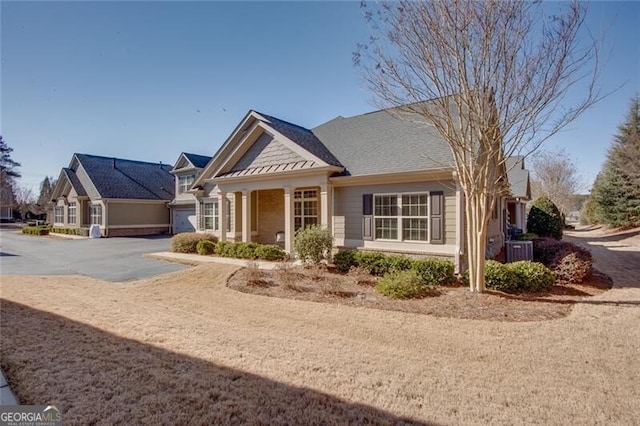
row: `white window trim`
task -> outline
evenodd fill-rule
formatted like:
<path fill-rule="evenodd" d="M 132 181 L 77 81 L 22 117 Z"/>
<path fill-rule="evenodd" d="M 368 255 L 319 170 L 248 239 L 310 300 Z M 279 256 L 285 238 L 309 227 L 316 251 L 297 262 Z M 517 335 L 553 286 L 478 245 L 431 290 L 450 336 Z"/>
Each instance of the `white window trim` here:
<path fill-rule="evenodd" d="M 415 191 L 411 192 L 400 192 L 378 193 L 373 193 L 373 216 L 373 240 L 378 241 L 422 243 L 430 243 L 431 239 L 431 225 L 430 220 L 431 196 L 430 191 Z M 427 199 L 427 216 L 406 216 L 402 215 L 402 197 L 408 195 L 426 195 Z M 403 239 L 403 219 L 427 219 L 427 236 L 426 240 L 415 240 Z M 387 219 L 396 219 L 398 239 L 380 238 L 376 237 L 376 218 Z M 395 196 L 398 215 L 394 216 L 376 216 L 376 197 Z"/>
<path fill-rule="evenodd" d="M 219 231 L 219 208 L 217 199 L 209 199 L 207 200 L 203 200 L 201 206 L 202 222 L 202 230 L 207 231 Z M 213 215 L 205 215 L 206 209 L 206 204 L 213 204 Z M 206 228 L 206 218 L 211 216 L 213 224 L 213 228 Z"/>
<path fill-rule="evenodd" d="M 67 223 L 75 225 L 77 224 L 77 204 L 74 202 L 70 203 L 69 204 L 67 210 Z M 73 211 L 73 216 L 72 214 Z M 72 220 L 73 217 L 73 222 Z"/>
<path fill-rule="evenodd" d="M 294 223 L 296 218 L 301 218 L 301 227 L 297 229 L 303 229 L 309 225 L 315 225 L 319 224 L 320 202 L 319 193 L 320 191 L 316 188 L 299 188 L 294 190 L 293 199 L 294 197 L 294 207 L 293 211 Z M 309 215 L 305 215 L 304 208 L 304 201 L 316 201 L 316 216 Z M 315 191 L 315 197 L 311 197 L 303 198 L 304 191 Z M 296 203 L 303 203 L 300 207 L 301 215 L 295 215 L 296 207 Z M 315 223 L 307 224 L 305 219 L 315 217 L 316 220 Z M 301 198 L 296 198 L 296 193 L 301 193 Z"/>
<path fill-rule="evenodd" d="M 178 176 L 178 194 L 181 194 L 187 191 L 192 186 L 195 181 L 195 175 L 191 174 L 186 175 Z M 183 180 L 185 181 L 183 184 Z"/>
<path fill-rule="evenodd" d="M 64 206 L 55 206 L 54 211 L 54 223 L 64 224 Z M 59 212 L 61 213 L 59 215 L 58 211 Z"/>
<path fill-rule="evenodd" d="M 92 204 L 90 207 L 90 215 L 91 225 L 96 224 L 102 226 L 103 216 L 104 212 L 103 210 L 103 206 L 100 204 Z M 94 208 L 99 208 L 99 215 L 95 214 L 94 213 Z M 99 222 L 96 222 L 94 219 L 97 217 L 101 218 Z"/>

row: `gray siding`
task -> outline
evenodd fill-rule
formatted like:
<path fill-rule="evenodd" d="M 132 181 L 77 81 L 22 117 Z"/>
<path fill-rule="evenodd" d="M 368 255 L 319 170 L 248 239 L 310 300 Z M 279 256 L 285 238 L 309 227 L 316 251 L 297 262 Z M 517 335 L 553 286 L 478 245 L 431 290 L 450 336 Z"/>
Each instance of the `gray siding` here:
<path fill-rule="evenodd" d="M 438 181 L 422 182 L 342 187 L 335 187 L 334 192 L 335 202 L 333 224 L 334 222 L 334 234 L 336 238 L 341 238 L 358 240 L 362 239 L 362 195 L 369 193 L 377 194 L 384 193 L 396 193 L 430 191 L 443 191 L 445 198 L 444 218 L 445 222 L 445 244 L 454 245 L 456 240 L 455 185 L 453 181 L 446 182 Z"/>
<path fill-rule="evenodd" d="M 261 167 L 267 167 L 273 165 L 285 164 L 295 162 L 304 161 L 306 160 L 297 154 L 267 133 L 263 133 L 242 157 L 234 166 L 231 171 L 237 171 Z"/>

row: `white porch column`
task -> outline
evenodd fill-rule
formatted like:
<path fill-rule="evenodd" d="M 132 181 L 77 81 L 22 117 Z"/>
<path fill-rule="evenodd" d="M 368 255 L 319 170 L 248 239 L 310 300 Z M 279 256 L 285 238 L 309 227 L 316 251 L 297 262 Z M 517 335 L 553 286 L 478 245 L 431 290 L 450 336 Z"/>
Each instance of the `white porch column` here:
<path fill-rule="evenodd" d="M 285 245 L 284 250 L 288 253 L 293 257 L 294 228 L 294 192 L 292 188 L 287 186 L 283 188 L 284 190 L 284 219 L 285 225 L 284 229 L 285 235 Z"/>
<path fill-rule="evenodd" d="M 227 213 L 226 205 L 227 201 L 228 203 L 227 197 L 227 193 L 224 191 L 220 191 L 218 195 L 218 204 L 219 226 L 220 226 L 219 233 L 219 241 L 226 241 L 227 221 L 226 211 Z"/>
<path fill-rule="evenodd" d="M 329 192 L 331 189 L 328 184 L 321 184 L 320 187 L 320 225 L 324 228 L 329 229 L 330 219 L 331 215 L 329 197 Z"/>
<path fill-rule="evenodd" d="M 520 212 L 522 219 L 522 224 L 521 229 L 523 230 L 523 234 L 527 232 L 526 225 L 527 220 L 525 219 L 527 218 L 526 213 L 526 203 L 521 203 L 519 207 Z"/>
<path fill-rule="evenodd" d="M 242 193 L 242 242 L 251 242 L 251 191 L 247 190 L 243 190 Z"/>
<path fill-rule="evenodd" d="M 522 204 L 518 201 L 515 208 L 516 216 L 515 220 L 516 226 L 517 227 L 521 229 L 524 229 L 522 222 Z"/>

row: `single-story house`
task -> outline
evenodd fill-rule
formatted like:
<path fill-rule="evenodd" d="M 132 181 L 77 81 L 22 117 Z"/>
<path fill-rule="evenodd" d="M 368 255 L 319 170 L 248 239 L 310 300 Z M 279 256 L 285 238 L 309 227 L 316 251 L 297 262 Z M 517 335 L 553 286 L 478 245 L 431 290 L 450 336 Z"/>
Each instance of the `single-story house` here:
<path fill-rule="evenodd" d="M 60 227 L 88 228 L 92 225 L 99 225 L 103 236 L 125 236 L 170 233 L 170 211 L 167 204 L 174 199 L 174 176 L 171 172 L 172 166 L 159 163 L 154 163 L 76 153 L 72 157 L 69 166 L 62 169 L 52 194 L 53 210 L 53 225 Z"/>
<path fill-rule="evenodd" d="M 200 170 L 189 192 L 195 197 L 195 224 L 197 231 L 215 234 L 221 240 L 272 243 L 282 239 L 285 250 L 292 253 L 295 231 L 310 224 L 320 224 L 330 230 L 338 247 L 452 258 L 459 266 L 464 255 L 464 228 L 463 193 L 456 181 L 450 148 L 433 126 L 419 119 L 403 120 L 386 109 L 348 118 L 340 117 L 310 129 L 252 110 L 244 117 L 206 166 Z M 505 242 L 506 204 L 503 198 L 496 207 L 489 228 L 487 253 L 497 255 Z M 182 155 L 176 164 L 176 180 L 180 168 L 195 165 Z M 177 196 L 173 204 L 180 204 Z"/>
<path fill-rule="evenodd" d="M 190 232 L 195 232 L 197 228 L 196 209 L 197 200 L 193 193 L 188 192 L 199 175 L 211 159 L 211 156 L 206 156 L 183 152 L 176 161 L 171 172 L 175 177 L 175 197 L 169 205 L 171 208 L 171 224 L 173 233 Z"/>

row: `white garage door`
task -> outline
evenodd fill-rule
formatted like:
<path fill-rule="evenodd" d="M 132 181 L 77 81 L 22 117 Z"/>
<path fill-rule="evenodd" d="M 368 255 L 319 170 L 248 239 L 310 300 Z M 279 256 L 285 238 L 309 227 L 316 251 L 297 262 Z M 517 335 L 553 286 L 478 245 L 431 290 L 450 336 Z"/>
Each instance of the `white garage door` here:
<path fill-rule="evenodd" d="M 173 209 L 173 233 L 194 232 L 196 229 L 196 218 L 195 209 Z"/>

